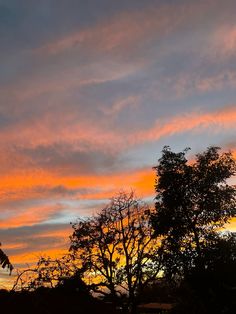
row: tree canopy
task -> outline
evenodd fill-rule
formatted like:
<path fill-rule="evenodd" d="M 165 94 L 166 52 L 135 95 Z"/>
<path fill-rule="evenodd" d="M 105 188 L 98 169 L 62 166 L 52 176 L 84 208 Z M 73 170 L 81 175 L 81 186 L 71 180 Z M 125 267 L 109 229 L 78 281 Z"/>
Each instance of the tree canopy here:
<path fill-rule="evenodd" d="M 204 152 L 196 155 L 195 161 L 187 160 L 187 153 L 189 149 L 176 153 L 167 146 L 163 149 L 161 158 L 158 160 L 158 164 L 155 168 L 157 177 L 155 187 L 156 193 L 155 204 L 156 212 L 152 217 L 152 222 L 157 236 L 163 236 L 165 240 L 166 268 L 170 274 L 183 273 L 187 272 L 189 268 L 201 265 L 201 257 L 203 249 L 210 243 L 213 235 L 217 236 L 219 229 L 233 217 L 236 215 L 236 191 L 235 187 L 228 184 L 228 179 L 236 173 L 236 164 L 230 152 L 226 152 L 220 153 L 219 147 L 210 147 Z"/>

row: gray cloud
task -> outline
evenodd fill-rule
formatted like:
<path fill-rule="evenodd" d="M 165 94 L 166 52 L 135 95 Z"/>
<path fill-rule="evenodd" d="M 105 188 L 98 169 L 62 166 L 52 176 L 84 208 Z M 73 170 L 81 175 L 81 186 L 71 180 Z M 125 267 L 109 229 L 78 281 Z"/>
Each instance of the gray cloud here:
<path fill-rule="evenodd" d="M 0 236 L 2 244 L 2 247 L 6 253 L 9 257 L 24 254 L 22 255 L 32 254 L 32 252 L 35 252 L 35 259 L 39 258 L 41 252 L 42 256 L 44 251 L 53 250 L 69 249 L 69 235 L 72 234 L 72 227 L 68 224 L 43 224 L 39 225 L 15 228 L 4 230 L 0 230 Z M 21 266 L 20 263 L 13 264 L 16 268 Z M 26 267 L 25 262 L 22 266 Z M 59 231 L 59 237 L 57 234 Z M 62 233 L 60 237 L 60 232 Z"/>
<path fill-rule="evenodd" d="M 113 171 L 117 165 L 119 161 L 117 156 L 111 152 L 98 150 L 95 150 L 91 147 L 83 147 L 82 150 L 76 149 L 73 145 L 61 142 L 62 143 L 56 143 L 53 145 L 43 146 L 38 146 L 34 148 L 14 148 L 17 152 L 26 156 L 38 167 L 52 171 L 55 171 L 62 174 L 71 173 L 80 175 L 87 174 L 100 174 L 106 171 Z M 57 187 L 49 192 L 63 192 L 63 187 Z M 73 191 L 64 190 L 65 194 L 73 193 Z"/>

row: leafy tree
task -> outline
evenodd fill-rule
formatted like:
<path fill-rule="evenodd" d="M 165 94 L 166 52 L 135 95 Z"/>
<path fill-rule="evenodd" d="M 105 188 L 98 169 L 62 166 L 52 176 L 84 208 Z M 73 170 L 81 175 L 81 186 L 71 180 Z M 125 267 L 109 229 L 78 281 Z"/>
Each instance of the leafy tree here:
<path fill-rule="evenodd" d="M 204 248 L 202 253 L 202 257 L 204 264 L 204 269 L 193 268 L 181 283 L 176 293 L 180 302 L 173 313 L 193 313 L 200 312 L 204 314 L 212 313 L 216 314 L 221 313 L 230 314 L 235 312 L 236 300 L 236 234 L 228 232 L 216 237 L 212 237 L 211 244 Z"/>
<path fill-rule="evenodd" d="M 91 284 L 91 288 L 95 291 L 105 295 L 109 294 L 115 304 L 119 296 L 126 293 L 128 297 L 128 305 L 131 312 L 135 310 L 136 299 L 146 285 L 150 282 L 156 279 L 161 269 L 161 247 L 158 246 L 159 240 L 153 237 L 153 231 L 149 222 L 150 214 L 150 208 L 145 204 L 137 200 L 133 193 L 128 194 L 122 193 L 112 199 L 109 205 L 104 208 L 101 212 L 94 216 L 86 219 L 79 219 L 73 226 L 74 232 L 71 238 L 71 250 L 75 257 L 80 260 L 83 267 L 88 270 L 84 272 Z"/>
<path fill-rule="evenodd" d="M 167 146 L 163 149 L 161 158 L 158 160 L 158 164 L 155 168 L 157 176 L 155 188 L 156 190 L 156 202 L 155 204 L 156 212 L 152 217 L 152 222 L 157 236 L 162 236 L 165 244 L 165 256 L 164 260 L 166 273 L 169 277 L 186 275 L 193 267 L 204 268 L 204 264 L 203 253 L 207 246 L 211 245 L 211 239 L 219 235 L 218 230 L 233 217 L 236 215 L 236 190 L 234 186 L 230 186 L 227 180 L 236 173 L 236 164 L 230 152 L 226 152 L 220 153 L 218 147 L 209 147 L 205 152 L 196 155 L 196 161 L 188 161 L 186 156 L 188 149 L 178 153 L 172 152 L 170 148 Z"/>

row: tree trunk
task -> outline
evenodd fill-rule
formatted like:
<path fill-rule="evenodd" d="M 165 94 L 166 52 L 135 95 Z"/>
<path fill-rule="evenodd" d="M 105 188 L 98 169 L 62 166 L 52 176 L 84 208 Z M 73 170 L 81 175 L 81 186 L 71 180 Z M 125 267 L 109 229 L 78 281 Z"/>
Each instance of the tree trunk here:
<path fill-rule="evenodd" d="M 129 314 L 136 314 L 137 312 L 137 308 L 136 299 L 133 291 L 129 293 Z"/>

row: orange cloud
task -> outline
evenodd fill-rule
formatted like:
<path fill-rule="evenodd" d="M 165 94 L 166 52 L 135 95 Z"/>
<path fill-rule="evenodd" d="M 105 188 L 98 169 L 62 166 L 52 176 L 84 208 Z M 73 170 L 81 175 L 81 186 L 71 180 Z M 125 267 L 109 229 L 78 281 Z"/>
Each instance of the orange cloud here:
<path fill-rule="evenodd" d="M 44 171 L 28 173 L 15 173 L 10 176 L 3 176 L 0 181 L 1 199 L 3 201 L 7 200 L 9 201 L 13 200 L 28 199 L 32 197 L 36 198 L 39 197 L 38 192 L 31 194 L 35 187 L 41 186 L 45 187 L 45 191 L 52 189 L 56 186 L 62 186 L 76 192 L 77 189 L 88 189 L 88 193 L 83 193 L 85 194 L 74 196 L 83 199 L 88 199 L 96 197 L 102 198 L 108 193 L 102 191 L 116 191 L 123 188 L 126 189 L 132 187 L 137 188 L 138 192 L 142 193 L 146 195 L 147 191 L 151 192 L 151 187 L 154 183 L 154 171 L 150 168 L 127 172 L 103 175 L 84 175 L 72 176 L 69 174 L 66 176 L 62 176 Z M 95 189 L 101 189 L 101 192 L 91 193 L 89 191 Z M 28 218 L 30 221 L 30 211 L 29 209 Z M 73 199 L 74 195 L 68 196 L 68 197 Z M 55 209 L 51 208 L 52 212 Z M 45 192 L 45 193 L 47 197 L 47 192 Z"/>
<path fill-rule="evenodd" d="M 51 197 L 49 191 L 61 186 L 74 193 L 68 196 L 71 198 L 89 198 L 89 193 L 91 197 L 100 197 L 108 195 L 109 193 L 121 188 L 132 187 L 139 189 L 142 194 L 152 193 L 148 183 L 138 184 L 138 180 L 145 181 L 144 177 L 149 170 L 141 170 L 103 175 L 73 174 L 73 169 L 65 174 L 61 172 L 60 165 L 55 165 L 54 169 L 45 169 L 37 165 L 32 158 L 32 162 L 26 155 L 24 160 L 24 154 L 21 159 L 17 159 L 22 169 L 12 167 L 10 163 L 5 165 L 6 171 L 1 174 L 0 187 L 0 201 L 3 202 L 22 199 L 45 198 Z M 126 149 L 132 145 L 137 145 L 151 141 L 156 141 L 163 137 L 191 131 L 200 131 L 208 129 L 212 132 L 224 129 L 231 129 L 235 127 L 236 123 L 236 111 L 235 106 L 230 106 L 216 111 L 199 113 L 195 112 L 167 119 L 158 119 L 154 125 L 148 129 L 130 133 L 123 136 L 122 131 L 119 133 L 112 131 L 104 133 L 102 129 L 97 133 L 90 129 L 86 130 L 85 142 L 91 140 L 91 148 L 98 143 L 102 149 L 111 143 L 113 147 L 118 150 Z M 55 136 L 49 126 L 49 124 L 44 127 L 51 132 L 51 137 L 41 135 L 44 133 L 38 131 L 37 126 L 30 132 L 28 132 L 28 136 L 22 131 L 25 136 L 25 141 L 30 143 L 30 139 L 36 146 L 37 140 L 37 136 L 45 138 L 49 145 L 54 143 L 58 136 L 65 142 L 71 142 L 76 141 L 77 134 L 76 129 L 70 126 L 65 130 Z M 82 188 L 87 188 L 88 192 L 81 195 L 76 190 Z M 7 158 L 1 158 L 3 165 L 9 161 L 11 157 L 7 155 Z M 101 191 L 95 193 L 88 190 L 95 190 L 100 189 Z M 6 136 L 0 135 L 0 138 L 7 140 Z M 51 195 L 55 199 L 57 195 Z M 150 179 L 152 185 L 154 181 Z M 17 131 L 14 136 L 17 137 Z M 12 159 L 16 154 L 13 154 Z"/>
<path fill-rule="evenodd" d="M 25 242 L 21 242 L 23 243 L 9 243 L 6 245 L 4 245 L 4 249 L 5 251 L 9 250 L 13 250 L 22 249 L 26 248 L 27 246 Z"/>
<path fill-rule="evenodd" d="M 29 253 L 18 254 L 11 256 L 11 258 L 13 265 L 15 264 L 19 264 L 23 265 L 20 267 L 24 268 L 27 268 L 27 265 L 37 263 L 37 262 L 41 256 L 49 256 L 53 258 L 57 258 L 61 257 L 68 252 L 68 249 L 47 249 L 49 250 L 44 250 L 42 251 L 36 250 Z M 23 266 L 24 262 L 26 264 Z"/>
<path fill-rule="evenodd" d="M 67 226 L 69 227 L 58 230 L 52 230 L 39 233 L 36 234 L 38 235 L 34 235 L 35 237 L 40 238 L 46 238 L 50 237 L 57 238 L 64 238 L 69 239 L 69 235 L 71 234 L 72 230 L 72 229 L 70 225 Z"/>
<path fill-rule="evenodd" d="M 8 218 L 4 218 L 3 220 L 0 220 L 0 228 L 4 229 L 7 228 L 14 228 L 22 226 L 32 226 L 32 225 L 44 222 L 56 213 L 60 211 L 62 207 L 60 205 L 44 206 L 46 205 L 38 207 L 33 208 L 31 207 L 26 210 L 24 210 L 20 213 L 18 213 L 14 212 L 9 214 L 12 215 Z"/>

